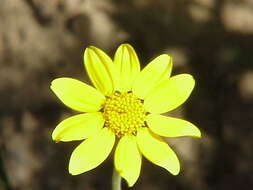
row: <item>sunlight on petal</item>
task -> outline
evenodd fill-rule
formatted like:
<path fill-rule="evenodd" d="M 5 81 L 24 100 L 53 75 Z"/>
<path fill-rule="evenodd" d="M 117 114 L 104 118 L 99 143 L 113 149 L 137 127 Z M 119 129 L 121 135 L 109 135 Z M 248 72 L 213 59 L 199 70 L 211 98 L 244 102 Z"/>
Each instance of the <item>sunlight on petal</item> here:
<path fill-rule="evenodd" d="M 117 70 L 110 57 L 101 50 L 93 46 L 89 46 L 91 47 L 86 48 L 84 55 L 84 64 L 87 72 L 94 86 L 101 92 L 105 95 L 110 95 L 114 90 L 117 86 L 118 81 L 117 81 L 119 77 L 118 76 Z"/>
<path fill-rule="evenodd" d="M 130 187 L 134 185 L 138 178 L 140 174 L 141 166 L 141 155 L 138 149 L 136 142 L 136 137 L 132 136 L 125 136 L 120 139 L 115 151 L 115 155 L 114 159 L 115 167 L 120 176 L 126 180 L 129 186 Z"/>
<path fill-rule="evenodd" d="M 115 136 L 111 131 L 106 128 L 103 128 L 98 134 L 91 137 L 86 140 L 79 145 L 73 152 L 70 159 L 69 166 L 69 173 L 73 175 L 77 175 L 85 172 L 95 168 L 103 162 L 109 155 L 113 147 L 115 140 Z"/>
<path fill-rule="evenodd" d="M 52 90 L 61 101 L 67 106 L 77 111 L 86 112 L 91 112 L 100 110 L 105 100 L 105 97 L 98 91 L 92 87 L 82 82 L 75 79 L 69 78 L 56 78 L 58 79 L 53 80 L 50 87 Z"/>
<path fill-rule="evenodd" d="M 143 99 L 147 96 L 154 87 L 165 79 L 170 77 L 171 72 L 172 68 L 172 58 L 166 54 L 164 54 L 159 56 L 150 62 L 138 75 L 133 85 L 133 91 L 136 96 Z"/>
<path fill-rule="evenodd" d="M 114 62 L 119 72 L 120 77 L 119 78 L 119 85 L 117 90 L 124 92 L 130 91 L 132 88 L 133 83 L 136 77 L 140 71 L 140 67 L 139 60 L 135 51 L 131 45 L 127 44 L 123 44 L 121 45 L 120 45 L 115 54 L 114 58 Z"/>
<path fill-rule="evenodd" d="M 146 119 L 148 126 L 153 132 L 159 135 L 167 137 L 177 137 L 186 136 L 197 137 L 201 137 L 201 135 L 200 131 L 196 126 L 189 122 L 185 120 L 180 119 L 166 116 L 153 114 L 149 114 Z"/>
<path fill-rule="evenodd" d="M 151 134 L 149 130 L 147 128 L 143 128 L 138 130 L 137 139 L 138 146 L 143 155 L 150 161 L 155 164 L 159 166 L 164 168 L 174 175 L 178 174 L 180 170 L 180 164 L 178 159 L 176 155 L 172 149 L 158 136 L 154 134 Z"/>
<path fill-rule="evenodd" d="M 187 100 L 191 93 L 194 87 L 195 83 L 195 82 L 192 76 L 188 74 L 180 74 L 175 76 L 174 76 L 164 81 L 159 85 L 155 88 L 152 91 L 144 101 L 144 105 L 147 111 L 153 113 L 164 113 L 172 110 L 176 108 L 182 104 Z"/>
<path fill-rule="evenodd" d="M 59 123 L 54 130 L 52 134 L 52 136 L 53 140 L 57 142 L 60 141 L 67 141 L 80 140 L 85 139 L 99 132 L 103 126 L 104 124 L 104 119 L 102 113 L 98 112 L 93 112 L 95 113 L 88 113 L 76 115 L 68 118 Z"/>

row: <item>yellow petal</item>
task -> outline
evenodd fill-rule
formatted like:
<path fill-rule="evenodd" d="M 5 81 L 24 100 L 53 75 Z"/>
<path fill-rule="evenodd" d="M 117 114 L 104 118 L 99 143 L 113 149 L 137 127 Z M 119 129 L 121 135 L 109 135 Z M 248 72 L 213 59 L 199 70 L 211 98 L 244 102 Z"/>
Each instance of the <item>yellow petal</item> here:
<path fill-rule="evenodd" d="M 133 84 L 133 91 L 136 96 L 140 98 L 144 99 L 154 87 L 162 81 L 170 76 L 172 68 L 172 58 L 169 56 L 165 54 L 159 56 L 149 63 L 138 75 L 136 79 Z"/>
<path fill-rule="evenodd" d="M 96 113 L 91 113 L 79 114 L 68 118 L 59 123 L 54 130 L 52 134 L 52 137 L 54 141 L 63 141 L 68 142 L 66 141 L 81 140 L 87 138 L 99 132 L 103 126 L 104 124 L 104 120 L 103 116 L 101 112 L 94 112 Z"/>
<path fill-rule="evenodd" d="M 164 113 L 172 110 L 176 108 L 185 102 L 190 95 L 194 87 L 195 83 L 195 82 L 192 76 L 188 74 L 181 74 L 172 77 L 169 79 L 167 79 L 160 84 L 155 88 L 152 91 L 147 97 L 144 102 L 144 105 L 147 111 L 153 113 Z"/>
<path fill-rule="evenodd" d="M 188 121 L 176 118 L 164 116 L 162 115 L 153 114 L 149 114 L 146 119 L 148 125 L 151 130 L 155 133 L 162 136 L 169 137 L 179 137 L 184 136 L 201 137 L 201 135 L 200 131 L 196 126 L 189 122 Z"/>
<path fill-rule="evenodd" d="M 69 173 L 73 175 L 77 175 L 93 169 L 99 165 L 107 158 L 111 151 L 113 147 L 115 140 L 115 135 L 107 128 L 103 128 L 98 134 L 91 137 L 86 140 L 79 145 L 73 152 L 70 159 L 69 168 Z"/>
<path fill-rule="evenodd" d="M 132 90 L 132 88 L 133 82 L 136 77 L 140 71 L 140 67 L 139 60 L 135 51 L 131 45 L 127 44 L 121 44 L 115 53 L 114 62 L 118 70 L 120 76 L 119 79 L 119 85 L 117 90 L 124 92 Z"/>
<path fill-rule="evenodd" d="M 92 87 L 80 81 L 70 78 L 58 78 L 54 80 L 53 80 L 50 87 L 52 90 L 63 103 L 67 106 L 77 111 L 85 112 L 89 112 L 96 111 L 100 110 L 102 105 L 105 100 L 105 97 L 98 91 Z"/>
<path fill-rule="evenodd" d="M 117 82 L 118 77 L 117 70 L 110 57 L 107 55 L 101 50 L 95 47 L 91 46 L 87 48 L 86 49 L 84 55 L 84 64 L 89 77 L 96 88 L 105 95 L 110 95 L 116 87 L 118 80 Z"/>
<path fill-rule="evenodd" d="M 154 134 L 151 134 L 147 128 L 140 128 L 142 129 L 138 130 L 137 136 L 137 140 L 138 146 L 141 152 L 148 160 L 157 165 L 164 168 L 174 175 L 178 174 L 180 170 L 180 164 L 178 159 L 176 155 L 172 149 L 158 136 Z"/>
<path fill-rule="evenodd" d="M 129 186 L 130 187 L 134 185 L 138 178 L 140 174 L 141 164 L 141 155 L 138 149 L 136 141 L 136 137 L 132 136 L 125 136 L 120 139 L 120 140 L 116 148 L 115 153 L 114 161 L 115 167 L 120 176 L 126 180 Z"/>

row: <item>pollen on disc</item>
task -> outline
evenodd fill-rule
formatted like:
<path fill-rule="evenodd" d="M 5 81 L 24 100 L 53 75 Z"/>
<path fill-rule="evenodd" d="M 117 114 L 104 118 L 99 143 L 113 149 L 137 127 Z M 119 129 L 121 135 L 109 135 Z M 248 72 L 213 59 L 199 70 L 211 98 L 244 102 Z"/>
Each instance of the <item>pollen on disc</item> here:
<path fill-rule="evenodd" d="M 121 137 L 127 134 L 129 134 L 136 135 L 139 128 L 144 126 L 144 122 L 145 120 L 146 114 L 142 101 L 134 96 L 133 93 L 129 92 L 122 93 L 118 92 L 114 92 L 111 96 L 106 99 L 104 106 L 103 113 L 105 120 L 105 127 L 109 128 L 115 133 L 117 137 Z"/>

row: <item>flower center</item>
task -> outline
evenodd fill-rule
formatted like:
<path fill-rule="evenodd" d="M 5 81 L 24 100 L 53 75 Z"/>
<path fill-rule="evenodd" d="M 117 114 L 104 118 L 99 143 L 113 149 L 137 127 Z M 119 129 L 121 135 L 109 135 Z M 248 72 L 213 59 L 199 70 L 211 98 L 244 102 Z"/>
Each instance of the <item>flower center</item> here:
<path fill-rule="evenodd" d="M 121 137 L 128 134 L 136 135 L 139 128 L 144 126 L 144 123 L 146 115 L 142 100 L 135 97 L 132 92 L 128 92 L 122 93 L 115 91 L 111 96 L 106 99 L 104 106 L 103 113 L 105 120 L 105 127 L 109 128 L 115 133 L 117 137 Z"/>

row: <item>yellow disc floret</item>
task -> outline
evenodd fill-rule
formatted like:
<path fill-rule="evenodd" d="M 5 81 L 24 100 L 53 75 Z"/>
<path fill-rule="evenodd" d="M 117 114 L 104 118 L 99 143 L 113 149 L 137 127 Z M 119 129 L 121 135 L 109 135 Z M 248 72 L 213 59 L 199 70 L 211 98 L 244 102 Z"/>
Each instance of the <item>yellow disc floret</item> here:
<path fill-rule="evenodd" d="M 105 120 L 105 127 L 109 128 L 115 133 L 117 137 L 121 137 L 128 134 L 136 135 L 139 128 L 144 126 L 145 123 L 144 123 L 146 115 L 142 100 L 135 97 L 132 92 L 127 92 L 121 93 L 117 91 L 111 95 L 111 96 L 106 99 L 104 106 L 103 113 Z"/>

